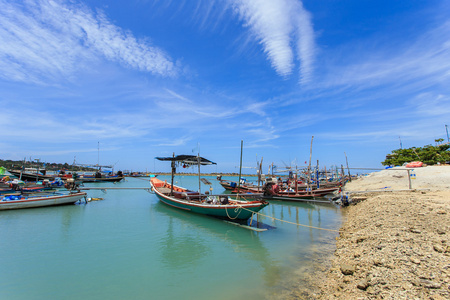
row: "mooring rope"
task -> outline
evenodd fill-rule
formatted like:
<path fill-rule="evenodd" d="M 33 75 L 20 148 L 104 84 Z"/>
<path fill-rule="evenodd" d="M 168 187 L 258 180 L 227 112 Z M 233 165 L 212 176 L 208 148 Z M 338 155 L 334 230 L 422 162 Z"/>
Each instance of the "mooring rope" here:
<path fill-rule="evenodd" d="M 250 210 L 239 205 L 241 208 L 252 212 L 258 215 L 270 218 L 274 220 L 299 226 L 315 229 L 334 232 L 339 232 L 339 230 L 330 229 L 317 227 L 301 224 L 293 222 L 283 220 L 270 216 L 262 214 L 258 212 L 254 212 Z"/>
<path fill-rule="evenodd" d="M 241 209 L 238 213 L 235 218 L 231 218 L 229 214 L 228 215 L 227 207 L 225 207 L 226 213 L 229 219 L 230 218 L 232 220 L 237 219 L 241 212 L 242 212 L 242 208 L 243 208 L 242 206 L 238 205 Z M 238 209 L 239 208 L 235 208 L 234 210 L 236 214 L 238 210 Z"/>

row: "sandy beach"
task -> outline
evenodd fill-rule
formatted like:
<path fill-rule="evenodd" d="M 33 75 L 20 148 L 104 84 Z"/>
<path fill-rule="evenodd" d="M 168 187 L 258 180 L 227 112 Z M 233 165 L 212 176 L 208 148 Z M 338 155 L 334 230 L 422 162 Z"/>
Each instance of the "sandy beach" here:
<path fill-rule="evenodd" d="M 345 186 L 345 191 L 351 192 L 354 191 L 368 191 L 381 189 L 390 190 L 394 190 L 409 189 L 408 173 L 404 167 L 395 167 L 397 168 L 388 169 L 377 172 L 375 172 L 348 183 Z M 428 189 L 432 191 L 445 191 L 450 192 L 450 166 L 441 165 L 443 166 L 429 166 L 420 168 L 410 169 L 411 174 L 415 174 L 415 176 L 411 176 L 411 185 L 413 189 Z"/>
<path fill-rule="evenodd" d="M 350 182 L 345 187 L 346 192 L 359 192 L 354 196 L 364 200 L 343 209 L 346 213 L 346 219 L 336 240 L 336 248 L 329 268 L 325 271 L 313 275 L 310 280 L 311 290 L 297 293 L 299 298 L 318 299 L 450 299 L 450 166 L 429 166 L 414 169 L 416 179 L 411 180 L 413 191 L 403 191 L 409 189 L 408 173 L 402 168 L 380 171 Z"/>

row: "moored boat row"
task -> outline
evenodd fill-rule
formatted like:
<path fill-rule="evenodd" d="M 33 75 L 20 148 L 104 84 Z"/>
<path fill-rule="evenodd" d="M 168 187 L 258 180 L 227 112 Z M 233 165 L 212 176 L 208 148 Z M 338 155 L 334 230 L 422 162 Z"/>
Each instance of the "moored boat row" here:
<path fill-rule="evenodd" d="M 200 166 L 216 164 L 198 155 L 174 155 L 170 157 L 156 157 L 159 161 L 171 161 L 171 182 L 163 181 L 155 177 L 150 178 L 151 188 L 162 203 L 186 211 L 226 219 L 244 221 L 252 217 L 269 204 L 268 200 L 299 201 L 310 201 L 318 203 L 329 203 L 332 202 L 323 197 L 340 189 L 340 182 L 326 183 L 321 186 L 317 185 L 305 184 L 296 178 L 298 174 L 294 174 L 284 181 L 274 176 L 259 176 L 258 185 L 248 183 L 244 180 L 236 182 L 217 178 L 222 186 L 234 194 L 212 194 L 212 190 L 202 193 L 200 181 L 210 184 L 207 180 L 200 178 Z M 64 204 L 78 201 L 87 194 L 81 193 L 74 178 L 69 178 L 74 174 L 69 174 L 64 178 L 67 182 L 65 186 L 69 191 L 67 195 L 59 194 L 46 195 L 42 194 L 30 195 L 31 192 L 43 191 L 42 186 L 32 186 L 17 188 L 1 198 L 2 207 L 12 209 Z M 198 166 L 199 178 L 199 190 L 195 191 L 174 185 L 174 177 L 177 165 L 185 167 L 190 166 Z M 123 179 L 124 175 L 120 171 L 116 174 L 110 174 L 106 175 L 98 172 L 92 175 L 83 174 L 76 177 L 80 183 L 91 182 L 117 182 Z M 27 174 L 21 171 L 15 172 L 10 170 L 11 174 L 19 175 L 23 178 L 39 178 L 39 174 Z M 48 186 L 50 175 L 41 174 Z"/>
<path fill-rule="evenodd" d="M 63 173 L 51 175 L 40 173 L 36 173 L 24 172 L 20 170 L 8 170 L 9 173 L 20 179 L 24 181 L 38 181 L 49 180 L 51 181 L 57 178 L 61 178 L 62 180 L 66 180 L 70 178 L 73 178 L 82 182 L 116 182 L 120 181 L 124 179 L 124 175 L 120 171 L 115 174 L 105 174 L 101 172 L 96 172 L 93 174 L 75 174 L 69 173 L 67 174 Z"/>
<path fill-rule="evenodd" d="M 276 177 L 266 177 L 264 182 L 260 185 L 251 184 L 244 181 L 234 182 L 236 181 L 224 180 L 219 175 L 217 179 L 224 188 L 232 193 L 261 193 L 264 199 L 269 200 L 297 201 L 302 202 L 306 201 L 311 203 L 311 201 L 325 203 L 331 203 L 325 196 L 338 192 L 342 184 L 341 182 L 335 182 L 326 184 L 321 187 L 317 187 L 317 185 L 307 185 L 294 180 L 284 182 Z"/>

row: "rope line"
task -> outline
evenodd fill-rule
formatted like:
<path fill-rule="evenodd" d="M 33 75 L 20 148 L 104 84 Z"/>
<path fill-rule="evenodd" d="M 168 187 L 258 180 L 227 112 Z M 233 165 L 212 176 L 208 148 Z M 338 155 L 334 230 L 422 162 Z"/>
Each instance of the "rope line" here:
<path fill-rule="evenodd" d="M 258 215 L 270 218 L 274 220 L 291 224 L 304 227 L 315 229 L 328 231 L 335 232 L 339 232 L 339 230 L 330 229 L 317 227 L 301 224 L 293 222 L 282 220 L 277 218 L 262 214 L 258 212 L 254 212 L 248 209 L 241 206 L 240 206 L 241 208 L 252 212 Z"/>
<path fill-rule="evenodd" d="M 238 211 L 238 208 L 235 208 L 234 211 L 236 213 L 238 212 L 238 214 L 237 214 L 235 218 L 231 218 L 229 214 L 228 215 L 227 207 L 225 207 L 226 213 L 229 219 L 230 218 L 232 220 L 237 219 L 240 214 L 242 211 L 243 207 L 239 205 L 237 206 L 239 206 L 241 210 L 239 212 Z"/>

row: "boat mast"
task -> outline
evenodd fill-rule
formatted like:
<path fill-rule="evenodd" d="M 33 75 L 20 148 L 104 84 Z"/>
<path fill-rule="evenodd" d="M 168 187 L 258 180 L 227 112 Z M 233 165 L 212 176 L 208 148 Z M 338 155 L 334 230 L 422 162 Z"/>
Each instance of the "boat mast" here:
<path fill-rule="evenodd" d="M 22 176 L 25 169 L 26 158 L 25 156 L 24 160 L 20 174 L 19 180 L 22 180 Z"/>
<path fill-rule="evenodd" d="M 172 168 L 171 173 L 171 194 L 169 195 L 173 196 L 173 189 L 174 179 L 174 175 L 176 170 L 175 163 L 175 159 L 174 161 L 175 155 L 173 151 L 173 160 L 171 162 L 171 170 Z"/>
<path fill-rule="evenodd" d="M 316 181 L 317 189 L 321 188 L 320 187 L 319 178 L 319 160 L 317 160 L 317 164 L 316 175 Z"/>
<path fill-rule="evenodd" d="M 201 178 L 200 167 L 200 160 L 199 151 L 198 153 L 197 159 L 198 167 L 198 177 L 199 187 L 198 191 L 200 195 L 201 193 L 201 181 L 200 176 Z"/>
<path fill-rule="evenodd" d="M 313 140 L 314 136 L 312 136 L 310 150 L 310 154 L 308 170 L 307 189 L 308 188 L 310 188 L 311 182 L 311 166 L 312 152 L 312 148 Z"/>
<path fill-rule="evenodd" d="M 295 178 L 294 176 L 295 182 L 295 192 L 297 195 L 298 191 L 298 170 L 296 167 Z"/>
<path fill-rule="evenodd" d="M 40 159 L 35 159 L 37 163 L 36 179 L 36 182 L 39 181 L 39 177 L 40 165 L 39 166 Z"/>
<path fill-rule="evenodd" d="M 100 166 L 99 163 L 99 140 L 98 143 L 98 162 L 97 166 L 99 167 Z"/>
<path fill-rule="evenodd" d="M 347 156 L 345 152 L 344 153 L 345 155 L 347 168 L 349 177 L 349 181 L 351 182 L 352 181 L 349 167 L 348 162 Z"/>
<path fill-rule="evenodd" d="M 238 195 L 239 197 L 240 187 L 241 177 L 242 165 L 242 161 L 243 145 L 243 140 L 241 140 L 241 148 L 240 163 L 239 177 L 238 184 Z"/>
<path fill-rule="evenodd" d="M 259 192 L 260 182 L 262 187 L 262 166 L 263 158 L 262 156 L 261 161 L 259 164 L 258 171 L 257 169 L 258 177 L 258 190 Z"/>

